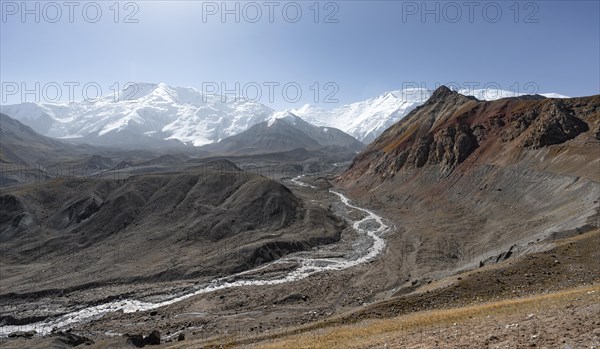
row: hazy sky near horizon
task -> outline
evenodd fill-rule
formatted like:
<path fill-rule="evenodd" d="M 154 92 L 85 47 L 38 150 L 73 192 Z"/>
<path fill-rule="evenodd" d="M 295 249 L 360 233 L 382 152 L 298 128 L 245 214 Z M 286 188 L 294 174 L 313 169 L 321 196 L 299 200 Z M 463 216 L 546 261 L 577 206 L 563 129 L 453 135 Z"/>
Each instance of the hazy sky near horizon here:
<path fill-rule="evenodd" d="M 443 83 L 463 88 L 498 88 L 523 92 L 554 92 L 571 96 L 600 94 L 600 6 L 598 1 L 339 1 L 255 2 L 143 1 L 49 2 L 27 1 L 24 9 L 22 2 L 1 0 L 0 67 L 3 104 L 39 99 L 41 103 L 54 100 L 58 85 L 62 100 L 81 100 L 87 83 L 87 96 L 93 98 L 98 86 L 105 96 L 130 81 L 161 82 L 176 86 L 191 86 L 204 91 L 226 88 L 228 93 L 250 97 L 278 109 L 297 107 L 307 103 L 330 107 L 374 97 L 386 91 L 418 86 L 432 89 Z M 25 95 L 24 88 L 35 91 Z"/>

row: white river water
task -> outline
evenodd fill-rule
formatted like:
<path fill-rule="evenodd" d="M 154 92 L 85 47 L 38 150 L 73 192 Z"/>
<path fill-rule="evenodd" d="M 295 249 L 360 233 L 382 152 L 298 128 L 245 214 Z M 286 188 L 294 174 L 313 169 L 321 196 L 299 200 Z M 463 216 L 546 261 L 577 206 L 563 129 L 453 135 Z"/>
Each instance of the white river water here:
<path fill-rule="evenodd" d="M 313 189 L 317 188 L 316 187 L 308 184 L 304 182 L 300 181 L 300 179 L 305 175 L 299 175 L 299 176 L 292 178 L 290 181 L 295 184 L 301 186 L 305 187 L 309 187 Z"/>
<path fill-rule="evenodd" d="M 319 258 L 301 257 L 290 255 L 258 268 L 226 277 L 216 279 L 184 294 L 170 298 L 166 295 L 164 301 L 156 302 L 146 302 L 133 299 L 119 300 L 85 308 L 54 318 L 49 318 L 43 321 L 24 325 L 12 325 L 0 327 L 0 336 L 4 337 L 15 331 L 29 331 L 34 330 L 39 335 L 49 334 L 53 328 L 61 329 L 80 323 L 92 321 L 99 318 L 108 313 L 120 311 L 127 313 L 139 311 L 146 311 L 166 306 L 202 294 L 224 289 L 236 287 L 274 285 L 297 281 L 317 273 L 325 271 L 338 271 L 359 265 L 373 259 L 385 249 L 385 240 L 380 236 L 390 228 L 383 221 L 381 217 L 367 209 L 352 205 L 347 197 L 340 193 L 330 190 L 330 192 L 338 196 L 343 204 L 350 208 L 360 211 L 365 215 L 362 219 L 353 222 L 353 227 L 359 235 L 366 235 L 373 243 L 360 255 L 353 258 Z M 300 265 L 279 278 L 263 279 L 259 278 L 240 280 L 231 280 L 238 276 L 258 270 L 277 263 L 292 262 L 296 262 Z M 292 180 L 296 185 L 309 186 L 297 177 Z"/>

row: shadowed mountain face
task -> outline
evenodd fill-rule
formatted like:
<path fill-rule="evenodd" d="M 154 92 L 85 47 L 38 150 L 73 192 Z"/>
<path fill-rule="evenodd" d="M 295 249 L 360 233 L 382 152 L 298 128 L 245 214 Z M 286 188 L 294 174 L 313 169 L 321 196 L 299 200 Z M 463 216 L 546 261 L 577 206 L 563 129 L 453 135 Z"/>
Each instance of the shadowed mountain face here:
<path fill-rule="evenodd" d="M 584 231 L 600 225 L 600 95 L 568 99 L 547 99 L 540 96 L 509 98 L 493 101 L 480 101 L 440 87 L 426 103 L 413 111 L 404 119 L 393 125 L 356 157 L 349 169 L 336 180 L 355 197 L 385 210 L 399 219 L 409 234 L 399 235 L 399 245 L 416 250 L 417 267 L 424 273 L 460 266 L 460 255 L 441 246 L 459 246 L 464 254 L 468 248 L 496 255 L 540 241 Z M 438 264 L 441 259 L 445 262 L 443 268 Z"/>
<path fill-rule="evenodd" d="M 335 128 L 319 127 L 310 124 L 293 114 L 286 112 L 275 114 L 271 120 L 260 123 L 237 135 L 226 138 L 220 142 L 202 147 L 202 149 L 218 154 L 242 155 L 281 152 L 302 148 L 309 150 L 316 150 L 327 147 L 336 147 L 352 152 L 356 152 L 364 148 L 363 144 L 351 136 Z"/>
<path fill-rule="evenodd" d="M 79 179 L 51 181 L 7 190 L 0 198 L 0 239 L 3 247 L 4 269 L 1 273 L 9 286 L 1 292 L 41 290 L 64 282 L 71 286 L 115 280 L 171 280 L 191 277 L 214 276 L 240 271 L 272 260 L 294 251 L 305 250 L 317 245 L 336 241 L 345 223 L 326 210 L 311 204 L 306 204 L 283 185 L 257 175 L 242 175 L 238 172 L 206 172 L 137 176 L 124 181 Z M 31 285 L 31 276 L 44 281 Z M 48 263 L 49 268 L 38 269 L 39 263 Z M 11 266 L 24 267 L 17 272 Z"/>
<path fill-rule="evenodd" d="M 51 158 L 55 159 L 64 156 L 71 156 L 77 154 L 82 154 L 85 150 L 89 150 L 92 147 L 84 146 L 76 147 L 39 134 L 29 127 L 6 115 L 0 113 L 0 162 L 9 163 L 33 163 L 41 161 L 45 161 Z"/>

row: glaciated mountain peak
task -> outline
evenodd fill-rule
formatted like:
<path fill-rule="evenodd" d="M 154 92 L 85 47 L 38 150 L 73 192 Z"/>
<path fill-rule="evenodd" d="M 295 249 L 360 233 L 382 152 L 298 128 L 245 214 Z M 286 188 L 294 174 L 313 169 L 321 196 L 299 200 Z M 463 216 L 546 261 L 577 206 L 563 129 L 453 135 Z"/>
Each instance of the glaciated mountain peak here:
<path fill-rule="evenodd" d="M 279 121 L 286 122 L 292 125 L 297 125 L 298 123 L 302 123 L 306 122 L 294 114 L 287 110 L 283 110 L 285 111 L 281 111 L 273 113 L 268 121 L 268 127 L 270 127 Z"/>
<path fill-rule="evenodd" d="M 91 144 L 106 145 L 135 145 L 140 144 L 161 146 L 166 144 L 183 143 L 197 146 L 215 142 L 226 137 L 242 132 L 257 123 L 267 120 L 273 112 L 271 108 L 256 102 L 240 99 L 222 100 L 220 96 L 204 95 L 194 88 L 169 86 L 163 83 L 141 83 L 125 85 L 123 89 L 117 96 L 109 94 L 94 102 L 79 101 L 71 103 L 23 103 L 14 105 L 2 106 L 2 111 L 28 125 L 41 134 L 52 137 L 78 139 Z"/>
<path fill-rule="evenodd" d="M 307 122 L 313 125 L 340 129 L 364 143 L 370 143 L 386 129 L 430 98 L 436 91 L 424 88 L 410 88 L 386 92 L 378 96 L 362 101 L 327 109 L 308 104 L 300 108 L 276 112 L 263 104 L 240 98 L 225 99 L 218 95 L 204 94 L 192 87 L 180 87 L 159 83 L 140 82 L 126 85 L 116 96 L 111 93 L 94 102 L 21 103 L 14 105 L 1 106 L 1 111 L 31 127 L 42 135 L 60 138 L 67 138 L 98 145 L 153 144 L 160 146 L 170 142 L 183 143 L 198 146 L 211 143 L 242 132 L 259 123 L 267 120 L 271 126 L 280 119 L 290 123 Z M 445 87 L 439 87 L 439 93 L 458 93 L 482 100 L 492 100 L 523 95 L 515 92 L 496 89 L 462 90 L 453 91 Z M 544 95 L 553 98 L 565 98 L 557 93 Z"/>

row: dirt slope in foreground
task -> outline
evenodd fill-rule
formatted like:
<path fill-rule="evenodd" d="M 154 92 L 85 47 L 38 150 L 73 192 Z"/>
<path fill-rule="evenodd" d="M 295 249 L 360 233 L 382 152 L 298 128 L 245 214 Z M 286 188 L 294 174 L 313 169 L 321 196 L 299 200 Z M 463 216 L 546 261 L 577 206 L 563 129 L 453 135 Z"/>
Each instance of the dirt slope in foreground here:
<path fill-rule="evenodd" d="M 410 294 L 396 297 L 364 307 L 356 311 L 288 332 L 276 340 L 265 339 L 254 346 L 269 348 L 507 348 L 541 347 L 550 348 L 598 348 L 600 342 L 600 229 L 593 232 L 558 241 L 552 249 L 461 274 L 422 286 Z"/>
<path fill-rule="evenodd" d="M 428 348 L 590 348 L 598 345 L 600 318 L 598 314 L 600 299 L 600 229 L 592 232 L 554 242 L 548 250 L 515 258 L 422 285 L 410 293 L 396 296 L 312 323 L 253 336 L 248 332 L 232 335 L 221 335 L 212 339 L 196 339 L 189 330 L 184 330 L 187 340 L 180 342 L 164 343 L 161 348 L 245 348 L 249 347 L 284 348 L 387 348 Z M 121 336 L 110 339 L 102 339 L 89 348 L 112 348 L 125 347 L 125 341 Z M 38 341 L 21 341 L 6 342 L 10 345 L 28 343 L 37 345 Z"/>

